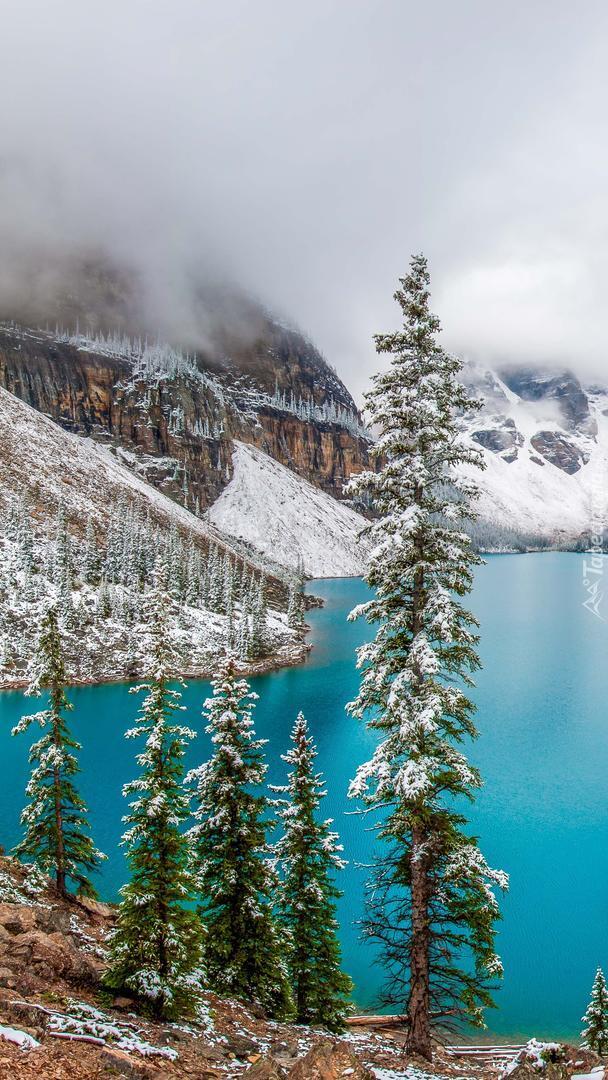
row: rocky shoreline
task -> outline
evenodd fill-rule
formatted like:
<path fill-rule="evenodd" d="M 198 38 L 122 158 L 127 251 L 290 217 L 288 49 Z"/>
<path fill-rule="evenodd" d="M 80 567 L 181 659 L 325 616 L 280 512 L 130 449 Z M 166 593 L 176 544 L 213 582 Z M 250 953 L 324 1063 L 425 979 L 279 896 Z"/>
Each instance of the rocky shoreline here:
<path fill-rule="evenodd" d="M 236 661 L 236 670 L 245 677 L 251 677 L 276 671 L 289 667 L 297 666 L 306 660 L 313 646 L 304 640 L 300 640 L 282 646 L 270 655 L 257 660 L 244 662 Z M 116 685 L 137 681 L 144 677 L 142 673 L 135 672 L 131 675 L 118 677 L 88 674 L 81 677 L 77 675 L 70 677 L 69 687 L 87 686 Z M 204 665 L 188 667 L 175 675 L 175 679 L 192 680 L 202 680 L 210 678 L 213 673 L 214 665 L 209 663 Z M 29 684 L 22 675 L 16 676 L 0 673 L 0 692 L 9 691 L 25 690 Z"/>

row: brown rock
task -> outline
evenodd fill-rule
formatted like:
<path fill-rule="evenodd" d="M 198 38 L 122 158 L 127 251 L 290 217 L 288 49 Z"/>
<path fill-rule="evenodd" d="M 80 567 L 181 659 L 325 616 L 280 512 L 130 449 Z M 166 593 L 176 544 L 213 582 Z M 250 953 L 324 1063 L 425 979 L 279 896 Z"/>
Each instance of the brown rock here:
<path fill-rule="evenodd" d="M 255 1063 L 251 1065 L 244 1074 L 250 1080 L 283 1080 L 287 1073 L 276 1060 L 269 1056 L 265 1056 Z"/>
<path fill-rule="evenodd" d="M 9 1024 L 21 1027 L 28 1025 L 39 1030 L 46 1030 L 49 1022 L 49 1017 L 45 1009 L 33 1004 L 22 1001 L 4 1001 L 0 1006 L 0 1014 Z"/>
<path fill-rule="evenodd" d="M 228 1051 L 233 1053 L 236 1057 L 242 1060 L 246 1060 L 248 1056 L 258 1051 L 258 1045 L 254 1039 L 248 1036 L 240 1034 L 232 1034 L 227 1037 L 225 1045 Z"/>
<path fill-rule="evenodd" d="M 123 1051 L 110 1047 L 105 1047 L 100 1050 L 99 1059 L 103 1069 L 110 1075 L 126 1078 L 126 1080 L 168 1080 L 168 1075 L 165 1070 L 135 1058 Z"/>
<path fill-rule="evenodd" d="M 27 932 L 33 930 L 36 924 L 36 914 L 34 909 L 26 906 L 0 903 L 0 926 L 10 935 L 19 935 Z"/>
<path fill-rule="evenodd" d="M 336 1041 L 327 1040 L 313 1046 L 307 1054 L 297 1062 L 289 1074 L 290 1080 L 338 1080 L 343 1077 L 348 1077 L 348 1080 L 374 1080 L 374 1075 L 347 1046 Z"/>
<path fill-rule="evenodd" d="M 116 916 L 116 909 L 110 905 L 85 897 L 78 897 L 78 904 L 89 912 L 100 916 L 103 918 L 111 918 Z"/>
<path fill-rule="evenodd" d="M 584 1049 L 579 1046 L 568 1044 L 563 1044 L 562 1050 L 564 1061 L 574 1073 L 585 1073 L 590 1071 L 601 1064 L 601 1059 L 599 1055 L 591 1050 Z M 602 1080 L 602 1076 L 598 1072 L 598 1080 Z"/>
<path fill-rule="evenodd" d="M 523 1062 L 519 1064 L 508 1074 L 509 1080 L 539 1080 L 539 1076 L 546 1080 L 569 1080 L 572 1074 L 568 1066 L 563 1063 L 548 1063 L 540 1073 L 531 1063 Z"/>
<path fill-rule="evenodd" d="M 116 996 L 112 1003 L 113 1007 L 122 1011 L 135 1011 L 136 1005 L 134 999 L 126 996 Z"/>

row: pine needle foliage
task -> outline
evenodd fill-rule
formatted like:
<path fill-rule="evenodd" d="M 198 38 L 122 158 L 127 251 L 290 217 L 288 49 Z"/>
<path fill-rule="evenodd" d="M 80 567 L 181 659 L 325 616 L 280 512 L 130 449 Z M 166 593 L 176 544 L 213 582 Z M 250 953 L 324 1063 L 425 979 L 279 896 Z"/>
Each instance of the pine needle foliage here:
<path fill-rule="evenodd" d="M 33 767 L 26 789 L 26 796 L 30 800 L 21 815 L 21 822 L 25 829 L 25 835 L 15 849 L 15 854 L 35 861 L 40 868 L 55 877 L 57 888 L 61 895 L 67 895 L 69 882 L 74 884 L 77 894 L 93 898 L 96 892 L 88 876 L 105 856 L 95 848 L 90 835 L 86 806 L 74 783 L 74 778 L 80 772 L 76 755 L 81 748 L 70 732 L 66 716 L 73 708 L 66 695 L 67 676 L 63 659 L 57 609 L 51 606 L 42 618 L 36 653 L 30 673 L 31 679 L 27 692 L 35 697 L 48 692 L 48 707 L 40 712 L 22 717 L 12 734 L 24 733 L 35 723 L 45 730 L 42 738 L 32 745 L 28 759 Z"/>
<path fill-rule="evenodd" d="M 475 515 L 470 505 L 479 492 L 471 474 L 483 464 L 479 450 L 466 443 L 460 431 L 462 417 L 479 408 L 459 380 L 462 362 L 444 351 L 438 343 L 439 322 L 429 309 L 429 276 L 425 257 L 417 255 L 395 294 L 404 321 L 397 331 L 375 336 L 376 350 L 390 362 L 367 394 L 367 410 L 380 435 L 373 451 L 379 467 L 356 478 L 350 490 L 369 497 L 378 516 L 367 529 L 372 542 L 366 577 L 374 596 L 351 613 L 377 627 L 375 639 L 358 650 L 358 665 L 362 672 L 359 694 L 349 707 L 351 714 L 366 721 L 379 738 L 372 758 L 359 768 L 349 794 L 363 801 L 378 829 L 380 852 L 370 885 L 365 934 L 377 943 L 387 977 L 383 1001 L 409 1017 L 409 1052 L 431 1058 L 431 1025 L 455 1026 L 460 1021 L 483 1026 L 483 1010 L 493 1004 L 491 991 L 502 971 L 494 949 L 495 924 L 499 913 L 494 887 L 506 888 L 507 875 L 489 868 L 457 807 L 459 800 L 472 798 L 482 781 L 459 747 L 475 736 L 474 707 L 466 691 L 478 666 L 476 621 L 461 601 L 471 589 L 473 568 L 480 562 L 462 526 Z"/>
<path fill-rule="evenodd" d="M 584 1048 L 594 1051 L 602 1057 L 608 1056 L 608 990 L 602 968 L 598 967 L 593 983 L 589 1005 L 582 1019 L 584 1026 L 581 1036 L 581 1044 Z"/>
<path fill-rule="evenodd" d="M 177 661 L 169 639 L 166 615 L 171 603 L 162 579 L 147 598 L 146 611 L 151 659 L 149 681 L 132 689 L 133 693 L 145 692 L 136 725 L 125 733 L 127 739 L 145 739 L 144 749 L 136 757 L 141 776 L 125 785 L 123 795 L 132 798 L 124 820 L 128 827 L 123 838 L 132 879 L 122 889 L 117 925 L 110 938 L 110 966 L 104 980 L 109 988 L 134 992 L 156 1018 L 175 1019 L 194 1014 L 200 1001 L 202 972 L 201 961 L 203 930 L 194 908 L 195 883 L 190 870 L 189 843 L 183 827 L 189 814 L 190 797 L 184 785 L 183 761 L 185 749 L 196 733 L 174 721 L 174 714 L 182 710 L 180 691 L 168 685 Z"/>
<path fill-rule="evenodd" d="M 255 738 L 252 713 L 257 695 L 251 692 L 247 681 L 236 677 L 234 662 L 228 658 L 212 681 L 213 695 L 205 701 L 206 730 L 213 742 L 213 757 L 189 774 L 188 780 L 195 785 L 194 810 L 195 824 L 189 831 L 202 906 L 201 914 L 206 930 L 203 953 L 208 984 L 218 995 L 259 1002 L 270 1016 L 286 1019 L 293 1012 L 284 956 L 272 910 L 272 899 L 278 883 L 271 864 L 267 833 L 271 825 L 269 798 L 262 787 L 267 769 L 263 757 L 263 741 Z"/>
<path fill-rule="evenodd" d="M 335 873 L 344 867 L 337 833 L 331 830 L 332 820 L 319 820 L 318 811 L 325 792 L 322 776 L 313 769 L 317 752 L 304 715 L 299 713 L 291 735 L 292 746 L 283 759 L 290 768 L 287 785 L 272 788 L 281 796 L 278 815 L 284 832 L 274 849 L 281 870 L 280 903 L 280 920 L 286 930 L 287 963 L 294 999 L 297 1023 L 323 1026 L 335 1032 L 343 1031 L 353 985 L 350 979 L 341 969 L 341 954 L 337 936 L 336 901 L 341 895 L 334 882 Z"/>

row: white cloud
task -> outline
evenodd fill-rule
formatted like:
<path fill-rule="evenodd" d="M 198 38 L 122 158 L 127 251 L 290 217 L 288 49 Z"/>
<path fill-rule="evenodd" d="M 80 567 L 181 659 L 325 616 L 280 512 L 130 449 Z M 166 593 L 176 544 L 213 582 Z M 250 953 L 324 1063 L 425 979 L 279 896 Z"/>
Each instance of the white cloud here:
<path fill-rule="evenodd" d="M 489 5 L 483 0 L 434 0 L 424 5 L 402 0 L 313 0 L 305 6 L 271 0 L 222 5 L 206 0 L 113 0 L 82 5 L 79 0 L 8 0 L 3 6 L 3 60 L 0 77 L 3 119 L 0 149 L 0 290 L 19 280 L 23 254 L 100 243 L 144 266 L 157 304 L 186 322 L 185 273 L 193 264 L 208 277 L 233 278 L 291 316 L 310 332 L 349 384 L 360 391 L 376 363 L 370 335 L 395 323 L 392 291 L 413 250 L 426 250 L 433 274 L 434 302 L 450 346 L 491 356 L 552 359 L 600 370 L 605 366 L 604 296 L 608 288 L 607 91 L 602 53 L 608 10 L 595 0 L 576 10 L 568 0 Z"/>

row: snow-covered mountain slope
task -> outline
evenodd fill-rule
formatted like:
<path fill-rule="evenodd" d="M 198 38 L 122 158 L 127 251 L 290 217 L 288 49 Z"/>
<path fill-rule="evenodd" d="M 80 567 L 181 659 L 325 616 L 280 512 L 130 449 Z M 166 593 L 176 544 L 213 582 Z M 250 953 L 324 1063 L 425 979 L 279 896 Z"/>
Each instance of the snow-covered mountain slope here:
<path fill-rule="evenodd" d="M 305 573 L 314 578 L 358 575 L 363 572 L 366 549 L 365 541 L 358 538 L 366 522 L 362 516 L 317 488 L 255 447 L 236 441 L 233 460 L 234 477 L 208 512 L 209 519 L 223 532 L 238 539 L 283 566 L 294 569 L 300 563 Z"/>
<path fill-rule="evenodd" d="M 599 521 L 606 521 L 608 490 L 608 387 L 584 387 L 571 372 L 507 368 L 498 372 L 469 364 L 465 370 L 465 380 L 484 404 L 479 414 L 470 421 L 466 430 L 470 439 L 483 450 L 486 468 L 481 476 L 474 472 L 482 491 L 478 506 L 481 521 L 476 529 L 481 547 L 489 548 L 535 545 L 571 546 L 588 541 Z"/>
<path fill-rule="evenodd" d="M 153 520 L 161 526 L 177 526 L 204 544 L 212 543 L 226 546 L 224 540 L 215 529 L 141 479 L 128 466 L 130 455 L 118 449 L 117 455 L 90 439 L 69 433 L 10 393 L 0 387 L 0 507 L 6 510 L 16 496 L 23 497 L 29 509 L 41 521 L 54 520 L 59 504 L 63 505 L 66 517 L 71 524 L 85 523 L 90 517 L 101 525 L 107 522 L 117 501 L 126 498 L 144 512 L 150 511 Z"/>
<path fill-rule="evenodd" d="M 236 653 L 241 670 L 253 672 L 300 661 L 308 650 L 299 628 L 289 624 L 284 609 L 287 597 L 285 588 L 260 569 L 262 559 L 237 553 L 212 525 L 205 523 L 136 476 L 108 449 L 64 430 L 20 400 L 0 388 L 0 689 L 25 684 L 43 613 L 51 601 L 58 606 L 64 656 L 71 682 L 92 682 L 139 677 L 147 673 L 150 654 L 144 599 L 161 568 L 169 590 L 165 612 L 178 667 L 176 674 L 197 677 L 208 675 L 227 652 Z"/>

